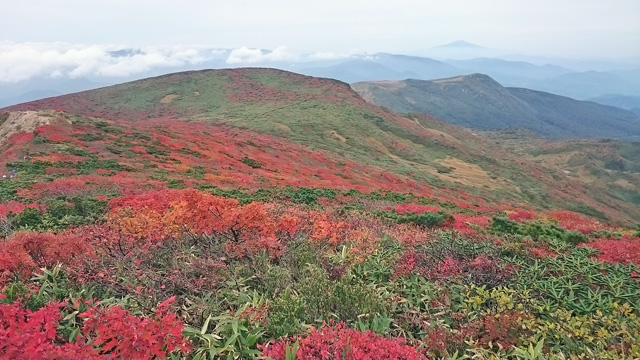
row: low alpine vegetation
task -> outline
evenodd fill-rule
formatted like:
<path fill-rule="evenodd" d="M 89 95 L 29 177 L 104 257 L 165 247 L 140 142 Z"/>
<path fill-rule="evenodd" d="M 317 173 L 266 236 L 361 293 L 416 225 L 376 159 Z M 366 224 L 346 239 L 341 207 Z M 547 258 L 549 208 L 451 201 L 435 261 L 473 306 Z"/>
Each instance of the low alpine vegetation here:
<path fill-rule="evenodd" d="M 0 353 L 15 359 L 47 356 L 76 359 L 102 358 L 289 359 L 363 359 L 540 358 L 632 358 L 640 356 L 640 294 L 640 276 L 633 250 L 640 241 L 633 231 L 582 225 L 576 215 L 566 224 L 567 214 L 509 213 L 494 214 L 407 203 L 402 196 L 384 206 L 369 195 L 353 193 L 351 198 L 324 204 L 305 200 L 326 192 L 291 193 L 290 200 L 274 201 L 280 194 L 239 201 L 240 193 L 229 193 L 226 197 L 192 189 L 155 191 L 115 197 L 97 208 L 98 202 L 79 196 L 60 206 L 32 207 L 49 219 L 88 215 L 93 221 L 77 221 L 64 226 L 52 220 L 21 224 L 14 220 L 30 208 L 7 203 L 5 239 L 0 244 L 1 319 Z M 426 214 L 439 221 L 422 221 Z M 356 208 L 343 202 L 360 203 Z"/>

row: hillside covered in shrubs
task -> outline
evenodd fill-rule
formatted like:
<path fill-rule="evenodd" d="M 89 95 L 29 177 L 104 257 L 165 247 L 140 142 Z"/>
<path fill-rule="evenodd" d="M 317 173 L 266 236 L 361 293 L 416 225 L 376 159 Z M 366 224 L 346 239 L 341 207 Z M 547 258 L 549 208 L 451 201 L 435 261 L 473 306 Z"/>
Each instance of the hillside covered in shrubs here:
<path fill-rule="evenodd" d="M 607 194 L 593 195 L 581 184 L 483 143 L 472 135 L 429 118 L 404 118 L 365 103 L 343 83 L 260 69 L 181 74 L 1 109 L 5 137 L 0 144 L 4 176 L 0 183 L 0 357 L 15 359 L 476 359 L 632 359 L 640 357 L 640 230 L 632 223 L 639 209 Z"/>

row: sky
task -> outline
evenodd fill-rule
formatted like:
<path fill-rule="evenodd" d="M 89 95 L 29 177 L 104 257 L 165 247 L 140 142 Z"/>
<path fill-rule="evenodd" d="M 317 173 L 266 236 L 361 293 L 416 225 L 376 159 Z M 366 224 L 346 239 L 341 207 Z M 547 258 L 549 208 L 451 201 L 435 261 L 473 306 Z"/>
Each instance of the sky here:
<path fill-rule="evenodd" d="M 174 66 L 201 62 L 212 56 L 210 48 L 227 48 L 237 50 L 226 59 L 229 64 L 240 64 L 260 56 L 257 49 L 277 50 L 266 61 L 297 61 L 302 54 L 312 54 L 312 58 L 344 57 L 354 53 L 385 52 L 426 55 L 432 47 L 460 39 L 504 52 L 562 58 L 590 58 L 595 59 L 640 58 L 640 0 L 393 0 L 207 0 L 181 0 L 177 1 L 123 0 L 94 1 L 88 0 L 0 0 L 3 17 L 0 23 L 0 81 L 19 81 L 36 75 L 63 76 L 84 76 L 91 73 L 106 76 L 119 76 L 146 70 L 155 66 Z M 108 51 L 131 47 L 145 49 L 133 59 L 112 59 Z"/>

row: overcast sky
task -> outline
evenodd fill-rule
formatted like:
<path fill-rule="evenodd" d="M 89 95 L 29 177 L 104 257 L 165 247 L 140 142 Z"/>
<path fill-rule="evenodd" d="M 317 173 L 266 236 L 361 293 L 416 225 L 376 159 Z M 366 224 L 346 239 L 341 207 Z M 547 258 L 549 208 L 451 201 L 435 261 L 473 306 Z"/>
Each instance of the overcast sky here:
<path fill-rule="evenodd" d="M 271 49 L 279 49 L 281 56 L 292 58 L 301 53 L 316 53 L 324 55 L 379 51 L 422 55 L 431 47 L 458 40 L 464 40 L 487 47 L 521 54 L 573 58 L 602 58 L 640 57 L 640 0 L 378 0 L 177 0 L 113 0 L 101 1 L 79 0 L 0 0 L 2 19 L 0 23 L 0 81 L 9 79 L 19 65 L 27 72 L 28 68 L 40 67 L 56 76 L 54 64 L 62 64 L 73 59 L 78 76 L 90 70 L 92 62 L 100 61 L 106 50 L 127 47 L 151 47 L 166 49 L 156 53 L 145 63 L 172 64 L 200 61 L 202 54 L 198 54 L 196 45 L 236 49 L 241 47 Z M 106 64 L 118 67 L 105 70 L 118 73 L 123 65 L 135 73 L 135 64 Z"/>

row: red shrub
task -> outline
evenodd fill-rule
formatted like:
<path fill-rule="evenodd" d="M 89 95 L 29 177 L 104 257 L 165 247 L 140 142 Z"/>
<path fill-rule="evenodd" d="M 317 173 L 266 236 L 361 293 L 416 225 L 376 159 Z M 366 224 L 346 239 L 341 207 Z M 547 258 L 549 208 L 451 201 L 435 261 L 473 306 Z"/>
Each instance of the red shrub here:
<path fill-rule="evenodd" d="M 513 274 L 513 269 L 512 265 L 503 266 L 498 260 L 489 259 L 485 254 L 479 255 L 473 260 L 466 265 L 465 271 L 474 283 L 479 284 L 486 285 L 490 287 L 501 285 L 508 282 L 511 278 Z"/>
<path fill-rule="evenodd" d="M 49 267 L 59 263 L 70 263 L 76 258 L 82 255 L 87 249 L 80 238 L 72 233 L 68 232 L 59 234 L 32 232 L 18 232 L 8 241 L 18 243 L 35 263 L 41 267 Z"/>
<path fill-rule="evenodd" d="M 16 201 L 11 201 L 6 204 L 0 204 L 0 218 L 2 218 L 6 217 L 9 213 L 18 214 L 22 212 L 24 210 L 25 206 L 24 204 Z"/>
<path fill-rule="evenodd" d="M 83 333 L 89 338 L 89 342 L 96 347 L 100 347 L 100 354 L 107 354 L 111 357 L 127 359 L 142 359 L 163 358 L 175 351 L 188 351 L 189 345 L 182 336 L 183 325 L 175 314 L 168 312 L 170 304 L 176 299 L 171 298 L 158 306 L 155 316 L 151 317 L 139 317 L 130 314 L 119 306 L 114 306 L 101 310 L 94 307 L 87 311 L 78 315 L 80 318 L 84 318 Z"/>
<path fill-rule="evenodd" d="M 16 133 L 12 135 L 9 139 L 8 143 L 12 144 L 12 146 L 18 146 L 18 145 L 30 143 L 34 138 L 34 134 L 30 132 L 19 132 L 21 133 Z"/>
<path fill-rule="evenodd" d="M 141 146 L 137 145 L 132 147 L 129 150 L 137 154 L 143 154 L 141 155 L 147 154 L 147 152 L 145 148 Z"/>
<path fill-rule="evenodd" d="M 429 329 L 423 341 L 426 348 L 427 349 L 434 354 L 442 356 L 449 351 L 455 352 L 463 345 L 467 335 L 466 332 L 460 332 L 445 328 L 436 326 L 435 328 Z"/>
<path fill-rule="evenodd" d="M 14 242 L 6 242 L 4 243 L 0 243 L 0 287 L 11 281 L 13 277 L 22 278 L 28 278 L 36 267 L 36 265 L 29 255 L 21 246 L 22 245 Z"/>
<path fill-rule="evenodd" d="M 429 241 L 433 238 L 433 234 L 428 231 L 424 229 L 420 228 L 407 224 L 401 224 L 392 226 L 387 232 L 388 234 L 397 241 L 403 244 L 413 246 L 425 243 Z"/>
<path fill-rule="evenodd" d="M 599 250 L 599 253 L 597 259 L 604 262 L 628 264 L 629 263 L 640 264 L 640 237 L 634 237 L 626 236 L 619 240 L 609 240 L 609 239 L 594 241 L 583 245 Z"/>
<path fill-rule="evenodd" d="M 471 328 L 474 328 L 474 337 L 478 339 L 479 343 L 486 347 L 489 344 L 499 344 L 503 349 L 508 349 L 517 344 L 521 338 L 526 337 L 520 323 L 520 321 L 528 317 L 524 314 L 513 311 L 506 312 L 494 315 L 486 315 L 481 319 L 471 324 Z"/>
<path fill-rule="evenodd" d="M 33 160 L 37 160 L 42 161 L 54 163 L 59 162 L 72 162 L 76 163 L 81 162 L 87 160 L 84 157 L 70 154 L 62 154 L 58 152 L 53 152 L 47 155 L 34 157 Z"/>
<path fill-rule="evenodd" d="M 39 267 L 51 267 L 58 263 L 71 264 L 81 257 L 87 256 L 90 252 L 88 247 L 80 236 L 69 232 L 59 234 L 32 232 L 18 232 L 6 241 L 0 243 L 0 285 L 9 280 L 11 276 L 28 277 L 33 271 Z"/>
<path fill-rule="evenodd" d="M 385 338 L 368 331 L 362 332 L 346 328 L 343 323 L 331 326 L 327 325 L 320 329 L 314 329 L 305 337 L 296 339 L 282 340 L 275 343 L 269 343 L 264 346 L 262 356 L 269 357 L 279 360 L 285 360 L 285 346 L 298 340 L 300 345 L 296 355 L 296 359 L 305 360 L 331 360 L 335 359 L 356 360 L 400 360 L 427 359 L 418 349 L 407 344 L 403 338 Z"/>
<path fill-rule="evenodd" d="M 72 132 L 68 124 L 49 124 L 45 125 L 42 125 L 36 128 L 35 132 L 40 136 L 45 137 L 49 141 L 53 143 L 68 142 L 74 142 L 78 144 L 82 144 L 84 143 L 70 136 Z"/>
<path fill-rule="evenodd" d="M 489 225 L 491 219 L 487 216 L 479 215 L 472 216 L 459 214 L 454 215 L 455 219 L 451 227 L 459 232 L 464 235 L 472 235 L 476 233 L 476 228 L 484 228 Z"/>
<path fill-rule="evenodd" d="M 461 263 L 455 259 L 451 257 L 447 257 L 434 269 L 429 272 L 427 276 L 434 279 L 444 279 L 457 276 L 463 273 L 463 267 Z"/>
<path fill-rule="evenodd" d="M 345 232 L 349 225 L 346 222 L 337 220 L 330 218 L 328 214 L 322 213 L 314 217 L 312 221 L 313 225 L 313 234 L 310 239 L 311 241 L 318 242 L 328 242 L 334 245 L 344 242 Z"/>
<path fill-rule="evenodd" d="M 509 215 L 509 220 L 520 222 L 536 218 L 536 213 L 532 211 L 528 210 L 517 210 L 519 211 L 514 212 Z"/>
<path fill-rule="evenodd" d="M 593 219 L 586 218 L 579 215 L 575 213 L 567 211 L 559 211 L 555 212 L 551 212 L 549 216 L 557 221 L 559 225 L 565 229 L 578 231 L 584 234 L 589 234 L 595 231 L 600 230 L 606 228 L 601 223 Z"/>
<path fill-rule="evenodd" d="M 0 304 L 0 354 L 8 359 L 24 360 L 31 359 L 67 359 L 72 360 L 79 359 L 104 359 L 90 346 L 63 342 L 56 332 L 60 316 L 61 303 L 52 303 L 34 312 L 24 309 L 17 303 L 12 304 Z"/>
<path fill-rule="evenodd" d="M 405 251 L 402 255 L 398 261 L 392 278 L 396 279 L 404 277 L 410 275 L 416 267 L 416 259 L 418 255 L 415 251 L 411 250 L 409 251 Z"/>
<path fill-rule="evenodd" d="M 550 250 L 543 248 L 534 247 L 529 249 L 530 254 L 539 259 L 550 257 L 556 257 L 557 255 L 556 253 Z"/>
<path fill-rule="evenodd" d="M 157 191 L 115 199 L 110 202 L 111 211 L 110 224 L 123 234 L 127 235 L 137 241 L 146 240 L 161 241 L 165 238 L 186 231 L 196 234 L 206 234 L 218 236 L 225 240 L 227 250 L 232 256 L 241 257 L 265 250 L 272 256 L 279 256 L 284 249 L 284 244 L 278 237 L 290 238 L 298 228 L 298 224 L 294 218 L 284 216 L 280 219 L 272 213 L 271 205 L 258 202 L 242 205 L 236 200 L 207 194 L 193 189 Z"/>
<path fill-rule="evenodd" d="M 82 326 L 82 333 L 86 337 L 78 337 L 75 343 L 68 343 L 57 334 L 57 327 L 61 317 L 61 303 L 52 303 L 34 312 L 22 308 L 19 303 L 7 304 L 0 304 L 0 354 L 11 359 L 101 359 L 108 358 L 141 359 L 164 358 L 170 353 L 177 351 L 186 352 L 190 347 L 182 336 L 182 324 L 175 314 L 169 313 L 168 309 L 172 299 L 159 305 L 155 317 L 143 317 L 133 316 L 119 306 L 109 307 L 103 310 L 93 307 L 78 316 L 85 319 Z"/>
<path fill-rule="evenodd" d="M 63 178 L 57 179 L 51 182 L 46 182 L 35 184 L 31 188 L 19 193 L 20 196 L 36 198 L 66 196 L 74 196 L 81 195 L 89 191 L 91 187 L 87 183 L 84 179 L 75 178 Z"/>

